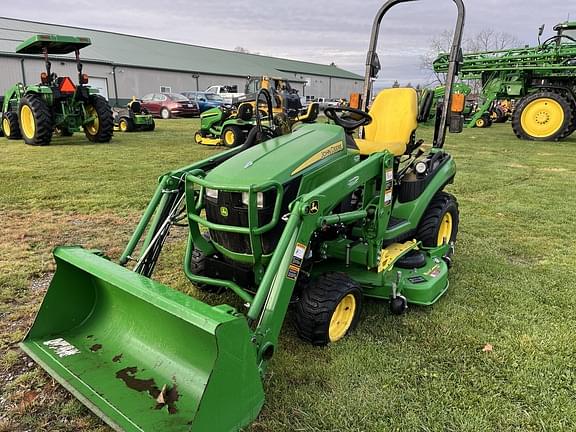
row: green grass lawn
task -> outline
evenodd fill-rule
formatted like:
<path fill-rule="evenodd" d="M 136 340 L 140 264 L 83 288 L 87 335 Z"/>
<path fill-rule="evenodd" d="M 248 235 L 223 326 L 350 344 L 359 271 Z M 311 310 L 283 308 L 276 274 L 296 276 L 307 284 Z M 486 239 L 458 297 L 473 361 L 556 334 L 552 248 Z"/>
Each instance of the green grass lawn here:
<path fill-rule="evenodd" d="M 462 216 L 449 292 L 430 308 L 411 307 L 405 316 L 390 316 L 386 302 L 367 301 L 357 330 L 344 340 L 326 348 L 313 348 L 297 338 L 290 312 L 285 324 L 278 349 L 265 379 L 266 405 L 249 431 L 576 431 L 576 244 L 573 233 L 576 226 L 576 135 L 560 144 L 518 141 L 507 124 L 485 129 L 469 129 L 449 137 L 446 147 L 455 157 L 458 167 L 456 183 L 448 188 L 458 199 Z M 113 259 L 119 256 L 162 173 L 215 153 L 220 149 L 192 145 L 192 135 L 198 124 L 198 120 L 160 120 L 154 133 L 116 134 L 112 144 L 90 145 L 80 133 L 71 138 L 56 138 L 51 146 L 38 148 L 0 138 L 0 413 L 0 431 L 109 431 L 108 427 L 56 383 L 17 348 L 42 299 L 54 267 L 50 252 L 58 244 L 78 244 L 106 251 Z M 179 269 L 185 236 L 176 233 L 168 244 L 156 278 L 193 295 L 198 295 Z M 214 303 L 231 298 L 204 294 L 201 299 Z M 424 127 L 420 134 L 429 141 L 432 131 Z"/>

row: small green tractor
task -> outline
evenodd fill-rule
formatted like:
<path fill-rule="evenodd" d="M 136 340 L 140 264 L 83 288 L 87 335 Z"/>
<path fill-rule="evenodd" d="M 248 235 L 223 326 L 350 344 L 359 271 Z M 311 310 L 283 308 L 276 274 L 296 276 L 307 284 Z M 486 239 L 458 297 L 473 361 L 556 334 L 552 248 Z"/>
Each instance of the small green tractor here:
<path fill-rule="evenodd" d="M 155 130 L 155 122 L 152 115 L 147 110 L 141 106 L 140 101 L 134 97 L 126 106 L 125 108 L 117 109 L 115 108 L 113 112 L 114 122 L 114 129 L 122 132 L 145 131 L 151 131 Z"/>
<path fill-rule="evenodd" d="M 295 123 L 311 123 L 315 121 L 319 113 L 319 103 L 311 103 L 306 109 L 302 110 L 300 100 L 296 92 L 292 90 L 289 82 L 282 78 L 272 78 L 264 76 L 249 78 L 245 87 L 246 95 L 234 100 L 234 104 L 230 106 L 225 105 L 207 110 L 201 114 L 201 126 L 194 136 L 194 140 L 197 144 L 212 145 L 221 145 L 232 147 L 242 144 L 256 123 L 256 97 L 260 89 L 267 89 L 272 101 L 272 109 L 278 132 L 287 133 Z"/>
<path fill-rule="evenodd" d="M 238 431 L 257 417 L 264 403 L 263 377 L 278 348 L 278 338 L 291 304 L 299 337 L 317 346 L 337 342 L 359 324 L 364 296 L 389 301 L 391 314 L 405 313 L 409 303 L 432 306 L 447 291 L 459 221 L 458 203 L 445 188 L 453 182 L 457 168 L 451 155 L 442 149 L 447 131 L 462 131 L 464 97 L 451 91 L 458 64 L 464 19 L 463 0 L 453 0 L 458 11 L 445 96 L 431 146 L 425 150 L 416 135 L 418 109 L 415 89 L 390 89 L 379 92 L 368 113 L 364 101 L 361 109 L 329 107 L 324 111 L 333 124 L 304 124 L 287 133 L 258 143 L 256 138 L 265 126 L 259 120 L 243 144 L 164 175 L 117 264 L 101 253 L 76 246 L 55 248 L 57 269 L 35 321 L 20 347 L 114 429 L 132 432 L 164 430 L 203 432 Z M 211 306 L 151 279 L 169 232 L 179 226 L 187 230 L 188 242 L 182 257 L 184 275 L 208 297 L 227 289 L 240 297 L 235 307 L 225 304 Z M 372 84 L 381 67 L 376 52 L 381 19 L 393 6 L 414 0 L 389 0 L 380 8 L 373 24 L 362 100 L 371 101 Z"/>
<path fill-rule="evenodd" d="M 471 53 L 464 55 L 459 78 L 466 80 L 480 80 L 482 87 L 482 104 L 467 124 L 467 128 L 485 125 L 484 119 L 491 111 L 498 111 L 495 118 L 505 121 L 509 115 L 503 108 L 501 113 L 495 105 L 500 100 L 515 100 L 515 107 L 511 115 L 513 131 L 518 138 L 530 140 L 551 141 L 563 139 L 571 135 L 576 129 L 576 22 L 567 22 L 554 26 L 556 34 L 542 42 L 538 46 L 506 50 Z M 434 62 L 433 68 L 437 72 L 447 72 L 449 63 L 447 54 L 442 54 Z M 543 25 L 539 34 L 540 38 L 544 29 Z"/>
<path fill-rule="evenodd" d="M 41 73 L 39 85 L 26 85 L 19 83 L 8 90 L 4 97 L 2 109 L 2 133 L 9 139 L 24 139 L 25 143 L 38 146 L 49 145 L 55 132 L 63 136 L 69 136 L 82 127 L 87 138 L 94 143 L 108 142 L 112 139 L 114 125 L 111 108 L 105 98 L 97 94 L 98 90 L 88 87 L 89 78 L 83 71 L 83 67 L 79 57 L 79 50 L 91 44 L 90 38 L 53 35 L 36 35 L 23 42 L 17 47 L 16 52 L 22 54 L 43 54 L 45 60 L 46 70 Z M 48 57 L 49 52 L 53 54 L 64 54 L 75 53 L 78 75 L 78 84 L 74 84 L 70 77 L 59 77 L 51 70 L 51 63 Z"/>

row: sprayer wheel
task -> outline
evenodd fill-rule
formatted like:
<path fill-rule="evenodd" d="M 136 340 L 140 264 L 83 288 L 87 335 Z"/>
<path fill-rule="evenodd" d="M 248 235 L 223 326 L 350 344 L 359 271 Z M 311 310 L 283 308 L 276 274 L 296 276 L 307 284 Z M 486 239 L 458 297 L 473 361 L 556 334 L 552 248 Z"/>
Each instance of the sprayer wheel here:
<path fill-rule="evenodd" d="M 570 103 L 564 96 L 556 92 L 548 91 L 541 91 L 523 97 L 517 105 L 512 118 L 512 124 L 513 130 L 518 138 L 522 139 L 538 141 L 555 141 L 565 138 L 573 122 L 574 113 Z"/>

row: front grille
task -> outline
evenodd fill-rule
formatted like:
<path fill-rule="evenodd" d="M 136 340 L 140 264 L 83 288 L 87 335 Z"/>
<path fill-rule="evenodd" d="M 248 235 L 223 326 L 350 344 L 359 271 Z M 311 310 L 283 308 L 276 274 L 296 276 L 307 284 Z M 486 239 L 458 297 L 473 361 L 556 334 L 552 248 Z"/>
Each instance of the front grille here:
<path fill-rule="evenodd" d="M 244 227 L 248 227 L 248 207 L 242 203 L 242 193 L 236 192 L 218 191 L 218 198 L 205 197 L 205 203 L 206 219 L 210 222 L 225 225 Z M 214 230 L 210 230 L 210 237 L 214 242 L 233 252 L 245 254 L 253 254 L 249 236 L 244 234 L 231 233 Z M 278 223 L 272 229 L 261 236 L 261 245 L 263 254 L 271 254 L 274 250 L 284 229 L 285 222 L 280 219 Z M 258 208 L 258 227 L 264 226 L 272 220 L 276 195 L 275 190 L 264 191 L 263 208 Z M 287 213 L 289 204 L 295 199 L 299 186 L 299 177 L 285 185 L 283 201 L 281 205 L 281 215 Z"/>
<path fill-rule="evenodd" d="M 227 192 L 219 191 L 217 200 L 206 196 L 206 217 L 208 221 L 219 224 L 243 227 L 248 227 L 248 207 L 242 203 L 242 195 L 238 192 Z M 209 230 L 212 240 L 229 250 L 234 252 L 246 254 L 251 254 L 252 250 L 249 236 L 244 234 L 231 233 L 213 230 Z M 263 226 L 271 221 L 274 208 L 274 197 L 272 193 L 267 193 L 266 197 L 271 196 L 271 200 L 265 200 L 266 205 L 262 209 L 258 209 L 258 218 L 259 226 Z M 262 242 L 263 251 L 266 255 L 272 251 L 274 242 L 270 236 L 273 230 L 263 235 Z"/>

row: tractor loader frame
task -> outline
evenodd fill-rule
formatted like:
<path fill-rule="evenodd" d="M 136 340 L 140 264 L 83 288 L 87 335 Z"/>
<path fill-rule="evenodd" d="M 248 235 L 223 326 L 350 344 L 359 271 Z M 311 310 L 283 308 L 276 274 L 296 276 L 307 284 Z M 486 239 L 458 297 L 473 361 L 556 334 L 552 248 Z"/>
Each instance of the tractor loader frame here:
<path fill-rule="evenodd" d="M 76 247 L 57 247 L 54 252 L 58 268 L 33 325 L 20 347 L 94 412 L 118 431 L 238 431 L 256 418 L 264 403 L 263 376 L 277 349 L 279 335 L 290 304 L 297 292 L 305 296 L 309 277 L 334 278 L 345 283 L 346 292 L 390 300 L 391 310 L 406 311 L 407 302 L 424 305 L 435 303 L 448 287 L 447 275 L 453 251 L 452 230 L 434 233 L 433 245 L 413 238 L 432 201 L 449 196 L 441 190 L 455 178 L 456 170 L 452 157 L 442 150 L 447 129 L 461 131 L 462 111 L 453 109 L 451 88 L 456 72 L 464 18 L 463 0 L 452 0 L 459 9 L 442 112 L 438 113 L 433 147 L 422 162 L 429 172 L 418 185 L 406 188 L 408 199 L 395 199 L 401 154 L 417 159 L 424 153 L 416 150 L 421 143 L 411 138 L 400 155 L 388 150 L 365 153 L 347 146 L 355 143 L 344 124 L 304 124 L 291 133 L 257 144 L 258 129 L 253 128 L 244 144 L 162 176 L 150 202 L 120 258 L 118 266 L 100 252 Z M 184 275 L 200 289 L 229 289 L 243 301 L 246 312 L 228 305 L 211 306 L 151 279 L 170 229 L 187 221 L 188 239 L 183 261 Z M 371 84 L 379 69 L 376 48 L 380 22 L 391 6 L 416 0 L 389 0 L 378 12 L 372 28 L 363 101 L 370 100 Z M 258 169 L 248 170 L 261 162 L 279 175 L 272 179 Z M 236 165 L 244 168 L 243 181 L 227 176 Z M 199 271 L 200 264 L 212 262 L 212 270 Z M 368 125 L 371 116 L 363 111 L 361 124 Z M 416 97 L 412 90 L 400 89 L 398 94 Z M 400 261 L 415 259 L 422 262 L 400 266 Z M 341 338 L 349 329 L 336 324 Z M 403 171 L 415 169 L 411 161 Z M 293 187 L 298 181 L 303 193 Z M 298 156 L 289 164 L 288 155 Z M 354 301 L 349 293 L 343 299 Z"/>

